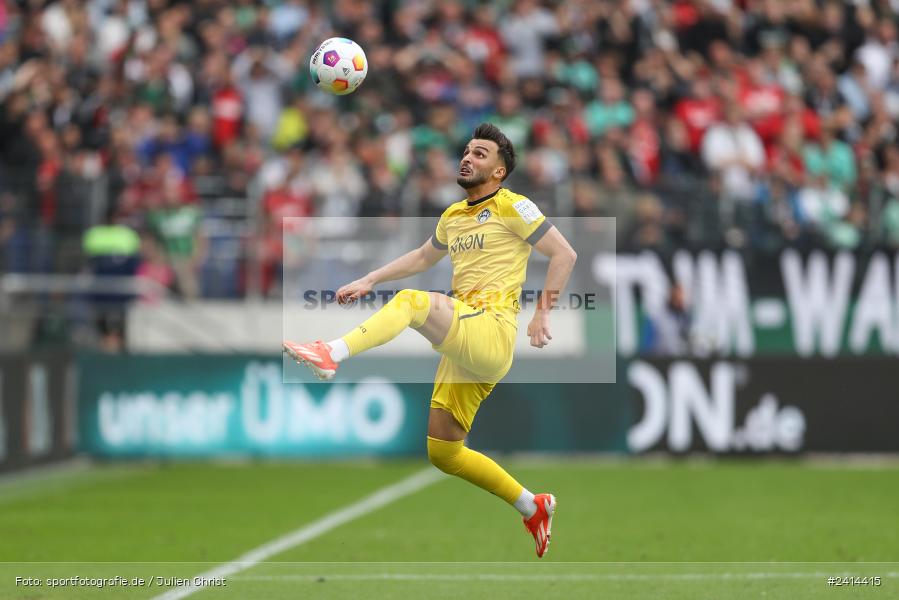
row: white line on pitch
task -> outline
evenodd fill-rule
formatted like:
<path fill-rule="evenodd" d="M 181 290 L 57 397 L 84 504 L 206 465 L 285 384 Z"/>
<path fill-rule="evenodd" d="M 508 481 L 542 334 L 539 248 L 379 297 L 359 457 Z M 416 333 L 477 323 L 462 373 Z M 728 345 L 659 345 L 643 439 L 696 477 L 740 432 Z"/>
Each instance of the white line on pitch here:
<path fill-rule="evenodd" d="M 443 478 L 443 474 L 434 468 L 429 467 L 394 484 L 381 489 L 357 502 L 325 516 L 307 525 L 264 544 L 229 562 L 202 573 L 191 579 L 225 578 L 244 570 L 250 568 L 271 557 L 305 543 L 331 530 L 357 518 L 364 516 L 428 486 Z M 190 585 L 173 589 L 156 597 L 154 600 L 180 600 L 203 589 L 202 585 Z"/>
<path fill-rule="evenodd" d="M 642 574 L 615 573 L 595 574 L 501 574 L 493 573 L 471 574 L 411 574 L 389 573 L 359 574 L 327 574 L 255 576 L 239 576 L 231 579 L 238 581 L 274 582 L 279 581 L 309 582 L 328 581 L 492 581 L 504 582 L 525 581 L 558 581 L 563 582 L 598 581 L 725 580 L 787 579 L 826 578 L 834 575 L 834 572 L 756 572 L 732 573 L 674 573 Z M 899 571 L 882 574 L 883 578 L 899 577 Z"/>

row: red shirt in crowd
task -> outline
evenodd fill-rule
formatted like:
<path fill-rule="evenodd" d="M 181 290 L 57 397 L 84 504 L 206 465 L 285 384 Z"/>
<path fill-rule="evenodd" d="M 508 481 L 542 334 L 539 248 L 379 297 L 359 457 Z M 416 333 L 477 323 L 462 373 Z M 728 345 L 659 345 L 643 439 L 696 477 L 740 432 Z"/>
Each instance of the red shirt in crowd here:
<path fill-rule="evenodd" d="M 702 138 L 707 129 L 722 118 L 722 109 L 721 102 L 716 97 L 709 97 L 704 99 L 686 98 L 677 103 L 674 114 L 685 124 L 691 150 L 698 153 Z"/>
<path fill-rule="evenodd" d="M 464 32 L 461 41 L 462 48 L 471 58 L 483 66 L 484 75 L 487 80 L 496 83 L 500 81 L 504 59 L 504 48 L 499 34 L 495 28 L 478 25 L 473 25 Z"/>
<path fill-rule="evenodd" d="M 222 148 L 239 136 L 244 107 L 241 95 L 235 87 L 227 87 L 217 91 L 213 96 L 212 103 L 213 129 L 213 141 L 217 147 Z"/>
<path fill-rule="evenodd" d="M 55 223 L 57 208 L 56 181 L 62 169 L 62 162 L 57 158 L 48 158 L 41 162 L 37 170 L 36 179 L 40 202 L 41 221 L 46 225 L 51 225 Z"/>
<path fill-rule="evenodd" d="M 782 172 L 785 168 L 797 178 L 797 180 L 801 180 L 805 173 L 805 167 L 802 155 L 795 153 L 779 145 L 773 145 L 768 152 L 768 159 L 767 170 L 770 172 Z"/>
<path fill-rule="evenodd" d="M 773 84 L 758 85 L 748 84 L 743 86 L 738 93 L 738 100 L 740 105 L 749 119 L 753 127 L 766 146 L 771 145 L 782 129 L 786 95 L 784 91 L 780 86 Z"/>
<path fill-rule="evenodd" d="M 268 191 L 265 196 L 263 202 L 264 209 L 266 213 L 273 222 L 278 223 L 284 218 L 295 217 L 305 217 L 311 215 L 312 211 L 312 203 L 311 199 L 308 195 L 292 192 L 288 187 L 282 187 Z"/>
<path fill-rule="evenodd" d="M 636 167 L 636 175 L 642 184 L 650 184 L 656 180 L 660 166 L 660 141 L 657 129 L 651 121 L 646 119 L 639 119 L 632 126 L 630 130 L 630 155 Z"/>

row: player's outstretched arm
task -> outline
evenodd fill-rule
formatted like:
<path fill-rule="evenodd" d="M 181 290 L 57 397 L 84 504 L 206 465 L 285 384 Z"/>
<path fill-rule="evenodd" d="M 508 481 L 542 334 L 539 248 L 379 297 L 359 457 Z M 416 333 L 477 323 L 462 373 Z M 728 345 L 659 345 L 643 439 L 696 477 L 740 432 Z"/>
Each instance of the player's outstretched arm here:
<path fill-rule="evenodd" d="M 551 227 L 534 246 L 540 253 L 550 258 L 546 280 L 534 316 L 528 326 L 527 333 L 530 338 L 531 345 L 538 348 L 543 348 L 552 338 L 550 333 L 549 320 L 550 311 L 555 304 L 566 284 L 577 258 L 577 254 L 563 235 L 555 227 Z"/>
<path fill-rule="evenodd" d="M 342 304 L 353 302 L 372 290 L 375 285 L 382 282 L 398 280 L 424 271 L 436 264 L 448 252 L 437 249 L 429 238 L 422 246 L 403 255 L 369 274 L 340 288 L 337 292 L 337 301 Z"/>

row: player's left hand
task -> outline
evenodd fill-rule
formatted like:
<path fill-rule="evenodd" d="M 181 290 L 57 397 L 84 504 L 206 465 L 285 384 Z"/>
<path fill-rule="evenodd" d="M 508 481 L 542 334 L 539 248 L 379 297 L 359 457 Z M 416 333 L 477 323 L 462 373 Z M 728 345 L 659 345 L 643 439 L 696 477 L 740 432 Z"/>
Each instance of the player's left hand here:
<path fill-rule="evenodd" d="M 538 310 L 530 322 L 527 329 L 527 333 L 530 339 L 531 346 L 538 348 L 542 348 L 547 345 L 552 338 L 549 327 L 549 313 Z"/>

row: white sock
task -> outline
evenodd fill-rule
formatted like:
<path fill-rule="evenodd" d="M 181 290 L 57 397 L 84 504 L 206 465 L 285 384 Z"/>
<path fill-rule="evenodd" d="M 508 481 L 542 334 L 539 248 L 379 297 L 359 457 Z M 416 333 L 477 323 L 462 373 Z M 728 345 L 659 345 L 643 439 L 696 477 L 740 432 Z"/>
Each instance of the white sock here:
<path fill-rule="evenodd" d="M 525 488 L 522 491 L 519 497 L 514 504 L 515 508 L 522 514 L 524 518 L 529 519 L 537 511 L 537 506 L 534 500 L 534 495 Z"/>
<path fill-rule="evenodd" d="M 335 362 L 339 363 L 350 356 L 349 348 L 342 337 L 327 343 L 331 347 L 330 353 L 331 357 Z"/>

